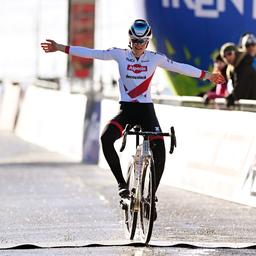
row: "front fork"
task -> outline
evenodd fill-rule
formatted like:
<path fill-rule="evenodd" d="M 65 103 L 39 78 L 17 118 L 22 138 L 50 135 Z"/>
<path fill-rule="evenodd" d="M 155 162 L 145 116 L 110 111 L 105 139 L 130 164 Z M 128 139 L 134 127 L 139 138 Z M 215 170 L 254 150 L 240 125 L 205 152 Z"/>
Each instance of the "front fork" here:
<path fill-rule="evenodd" d="M 134 198 L 133 199 L 133 211 L 138 212 L 140 208 L 140 204 L 142 200 L 141 195 L 142 178 L 147 167 L 149 161 L 150 155 L 150 147 L 149 140 L 144 140 L 143 144 L 138 146 L 136 152 L 136 156 L 135 154 L 134 159 L 135 167 L 134 165 L 135 171 L 135 183 L 134 185 L 135 191 L 133 191 Z"/>

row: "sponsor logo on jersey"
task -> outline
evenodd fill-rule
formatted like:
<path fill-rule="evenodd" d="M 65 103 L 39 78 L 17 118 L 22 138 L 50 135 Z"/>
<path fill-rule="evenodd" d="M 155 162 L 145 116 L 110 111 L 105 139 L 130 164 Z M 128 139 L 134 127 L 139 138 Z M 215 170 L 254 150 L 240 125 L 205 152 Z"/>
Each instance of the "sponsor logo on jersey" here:
<path fill-rule="evenodd" d="M 148 59 L 146 60 L 141 60 L 141 62 L 145 62 L 143 63 L 148 62 L 151 60 Z"/>
<path fill-rule="evenodd" d="M 135 79 L 146 79 L 146 76 L 132 76 L 127 74 L 126 77 L 126 78 Z"/>
<path fill-rule="evenodd" d="M 155 132 L 160 132 L 160 127 L 155 127 Z"/>
<path fill-rule="evenodd" d="M 135 60 L 131 58 L 126 57 L 128 58 L 125 59 L 130 62 L 135 62 Z"/>
<path fill-rule="evenodd" d="M 127 70 L 131 71 L 137 74 L 137 73 L 146 72 L 147 70 L 147 66 L 141 66 L 140 64 L 136 64 L 132 65 L 128 64 L 130 65 L 127 65 Z"/>

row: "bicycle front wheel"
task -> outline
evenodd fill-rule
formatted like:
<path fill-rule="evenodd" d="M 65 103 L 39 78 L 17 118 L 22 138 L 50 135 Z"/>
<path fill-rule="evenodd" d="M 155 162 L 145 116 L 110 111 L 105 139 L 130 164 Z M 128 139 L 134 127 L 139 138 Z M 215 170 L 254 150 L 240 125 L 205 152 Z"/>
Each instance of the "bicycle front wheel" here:
<path fill-rule="evenodd" d="M 145 166 L 143 170 L 142 176 L 141 193 L 140 217 L 140 234 L 143 241 L 147 244 L 150 240 L 152 234 L 153 226 L 154 221 L 156 216 L 155 205 L 155 189 L 156 185 L 155 176 L 155 170 L 153 157 L 151 156 L 150 160 L 148 162 Z"/>
<path fill-rule="evenodd" d="M 135 233 L 137 225 L 138 213 L 138 211 L 134 211 L 135 191 L 136 190 L 135 185 L 134 163 L 133 160 L 129 166 L 127 174 L 127 182 L 130 192 L 130 198 L 129 202 L 125 211 L 125 225 L 128 232 L 129 239 L 133 240 Z"/>

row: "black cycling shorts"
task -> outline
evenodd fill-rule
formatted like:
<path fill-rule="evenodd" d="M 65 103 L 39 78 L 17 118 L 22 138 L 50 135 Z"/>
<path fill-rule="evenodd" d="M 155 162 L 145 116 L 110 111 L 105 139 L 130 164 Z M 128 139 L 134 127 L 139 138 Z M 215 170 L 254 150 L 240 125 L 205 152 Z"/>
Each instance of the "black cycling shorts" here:
<path fill-rule="evenodd" d="M 120 110 L 118 114 L 110 121 L 110 124 L 115 125 L 120 131 L 120 138 L 122 135 L 122 133 L 127 123 L 133 126 L 136 125 L 140 125 L 142 129 L 142 131 L 161 132 L 161 129 L 158 120 L 156 116 L 154 107 L 153 103 L 148 103 L 128 102 L 120 102 Z M 155 136 L 150 138 L 151 139 L 163 139 L 163 137 L 161 136 Z"/>

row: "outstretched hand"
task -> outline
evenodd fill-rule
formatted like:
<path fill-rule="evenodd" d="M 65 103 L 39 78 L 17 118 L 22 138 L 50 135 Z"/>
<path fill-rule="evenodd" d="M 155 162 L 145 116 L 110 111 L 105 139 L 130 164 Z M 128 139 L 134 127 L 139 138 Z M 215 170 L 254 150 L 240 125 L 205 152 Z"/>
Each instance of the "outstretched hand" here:
<path fill-rule="evenodd" d="M 41 46 L 46 53 L 53 52 L 55 52 L 59 50 L 58 48 L 58 44 L 53 40 L 49 39 L 46 39 L 47 42 L 41 43 Z"/>
<path fill-rule="evenodd" d="M 213 83 L 216 84 L 222 84 L 226 82 L 225 78 L 219 73 L 214 73 L 210 74 L 210 75 L 208 79 Z"/>

